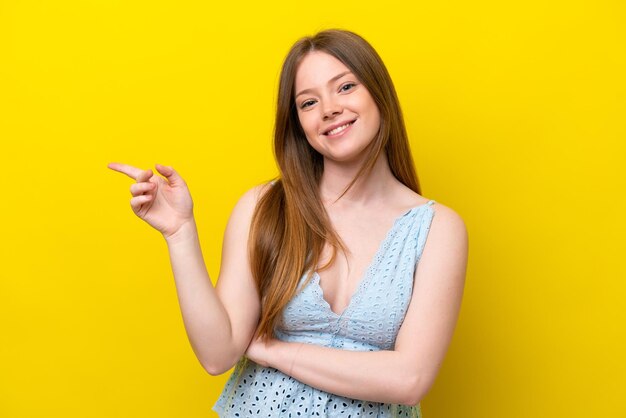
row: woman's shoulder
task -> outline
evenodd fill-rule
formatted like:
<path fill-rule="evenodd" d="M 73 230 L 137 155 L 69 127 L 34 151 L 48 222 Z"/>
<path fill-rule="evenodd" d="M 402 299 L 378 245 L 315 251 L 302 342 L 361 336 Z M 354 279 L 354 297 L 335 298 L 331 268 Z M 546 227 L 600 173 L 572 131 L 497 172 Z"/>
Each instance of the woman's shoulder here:
<path fill-rule="evenodd" d="M 235 207 L 239 207 L 247 211 L 253 211 L 261 197 L 273 186 L 274 186 L 277 180 L 273 180 L 252 187 L 245 191 L 240 197 Z"/>
<path fill-rule="evenodd" d="M 430 206 L 434 212 L 430 227 L 429 238 L 430 241 L 441 241 L 445 247 L 450 241 L 468 241 L 468 234 L 466 224 L 463 218 L 457 211 L 435 199 L 426 199 L 426 202 L 435 201 Z"/>
<path fill-rule="evenodd" d="M 237 224 L 246 225 L 250 223 L 259 200 L 270 188 L 272 186 L 272 182 L 267 182 L 252 187 L 243 192 L 237 201 L 231 213 L 231 222 Z"/>
<path fill-rule="evenodd" d="M 255 196 L 257 202 L 265 193 L 266 193 L 273 187 L 275 186 L 278 180 L 276 179 L 269 181 L 258 185 L 250 189 L 249 192 Z"/>
<path fill-rule="evenodd" d="M 435 215 L 432 222 L 435 229 L 442 229 L 440 225 L 444 225 L 443 229 L 447 229 L 448 233 L 463 234 L 466 228 L 465 223 L 461 215 L 454 209 L 435 198 L 426 197 L 415 192 L 407 187 L 402 193 L 402 198 L 398 200 L 400 205 L 407 210 L 412 208 L 429 204 L 430 208 L 434 211 Z"/>

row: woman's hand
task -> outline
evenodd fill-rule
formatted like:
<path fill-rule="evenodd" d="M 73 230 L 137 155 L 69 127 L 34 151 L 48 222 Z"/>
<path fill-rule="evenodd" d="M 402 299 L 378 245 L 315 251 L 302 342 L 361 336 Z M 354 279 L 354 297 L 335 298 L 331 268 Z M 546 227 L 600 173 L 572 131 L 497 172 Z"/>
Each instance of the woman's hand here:
<path fill-rule="evenodd" d="M 245 354 L 248 358 L 263 367 L 271 367 L 270 360 L 272 353 L 276 350 L 279 340 L 274 339 L 270 339 L 268 342 L 264 342 L 262 339 L 255 337 L 249 345 Z"/>
<path fill-rule="evenodd" d="M 135 167 L 119 163 L 109 163 L 107 168 L 123 173 L 137 181 L 131 185 L 130 190 L 133 197 L 130 202 L 132 209 L 136 215 L 163 234 L 166 239 L 174 234 L 185 224 L 193 221 L 193 202 L 189 191 L 185 182 L 173 168 L 156 164 L 157 171 L 167 179 L 154 175 L 151 169 L 145 171 Z"/>

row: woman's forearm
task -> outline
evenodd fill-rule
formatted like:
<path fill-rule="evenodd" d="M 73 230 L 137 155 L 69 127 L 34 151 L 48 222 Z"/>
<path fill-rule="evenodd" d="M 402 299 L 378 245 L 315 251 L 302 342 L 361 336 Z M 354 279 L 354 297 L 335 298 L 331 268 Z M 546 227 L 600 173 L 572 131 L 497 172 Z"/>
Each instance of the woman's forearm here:
<path fill-rule="evenodd" d="M 180 306 L 184 324 L 192 347 L 201 364 L 211 375 L 218 375 L 230 369 L 243 353 L 243 349 L 238 354 L 233 342 L 231 325 L 229 317 L 209 277 L 202 254 L 195 222 L 190 222 L 182 227 L 178 232 L 166 238 Z"/>
<path fill-rule="evenodd" d="M 402 353 L 394 351 L 350 351 L 309 344 L 291 343 L 273 339 L 272 343 L 277 345 L 269 351 L 273 354 L 268 358 L 268 365 L 308 385 L 330 393 L 351 398 L 377 402 L 416 405 L 421 397 L 418 393 L 418 376 L 408 360 L 404 358 Z"/>

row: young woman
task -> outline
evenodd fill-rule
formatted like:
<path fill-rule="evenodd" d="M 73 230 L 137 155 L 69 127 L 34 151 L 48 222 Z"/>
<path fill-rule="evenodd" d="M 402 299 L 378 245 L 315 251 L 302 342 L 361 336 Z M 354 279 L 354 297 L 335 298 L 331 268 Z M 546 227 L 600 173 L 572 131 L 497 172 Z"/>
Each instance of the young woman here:
<path fill-rule="evenodd" d="M 156 164 L 158 174 L 114 162 L 108 166 L 137 180 L 131 187 L 131 207 L 137 215 L 162 233 L 167 243 L 186 331 L 199 361 L 210 374 L 217 375 L 236 367 L 214 408 L 223 417 L 370 416 L 421 416 L 419 403 L 434 382 L 455 328 L 464 288 L 468 243 L 464 222 L 452 209 L 421 196 L 399 103 L 390 76 L 376 52 L 363 38 L 349 31 L 329 30 L 298 40 L 285 59 L 280 79 L 274 144 L 280 177 L 246 192 L 234 208 L 225 232 L 221 270 L 215 289 L 209 279 L 199 245 L 191 196 L 183 179 L 173 168 Z"/>

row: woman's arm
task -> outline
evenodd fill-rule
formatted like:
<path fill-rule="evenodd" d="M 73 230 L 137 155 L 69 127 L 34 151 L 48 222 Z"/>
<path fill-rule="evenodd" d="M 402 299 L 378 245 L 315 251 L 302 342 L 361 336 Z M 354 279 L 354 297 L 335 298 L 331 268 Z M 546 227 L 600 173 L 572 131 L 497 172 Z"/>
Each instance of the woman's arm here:
<path fill-rule="evenodd" d="M 231 368 L 244 352 L 252 337 L 260 314 L 260 301 L 250 269 L 247 248 L 249 229 L 256 202 L 266 186 L 258 186 L 250 190 L 241 197 L 234 209 L 227 225 L 224 240 L 221 270 L 217 286 L 213 287 L 202 256 L 193 210 L 193 203 L 186 181 L 171 167 L 155 164 L 156 169 L 163 177 L 154 174 L 151 169 L 143 170 L 126 164 L 111 162 L 106 166 L 137 181 L 129 187 L 133 197 L 130 202 L 133 212 L 155 229 L 162 233 L 167 243 L 180 306 L 186 331 L 194 352 L 205 369 L 211 374 L 220 374 Z"/>
<path fill-rule="evenodd" d="M 351 398 L 378 402 L 414 405 L 420 401 L 432 386 L 451 340 L 458 316 L 464 287 L 468 248 L 467 232 L 463 220 L 451 209 L 438 205 L 424 250 L 415 273 L 413 295 L 393 351 L 356 352 L 308 344 L 290 343 L 274 340 L 265 345 L 257 340 L 250 347 L 247 354 L 252 360 L 277 369 L 304 383 L 324 391 Z"/>
<path fill-rule="evenodd" d="M 219 375 L 229 370 L 244 353 L 253 335 L 260 313 L 260 302 L 248 262 L 247 246 L 250 222 L 262 185 L 245 193 L 234 208 L 225 231 L 220 275 L 215 289 L 206 270 L 200 246 L 195 222 L 187 224 L 176 233 L 166 238 L 180 306 L 186 331 L 195 354 L 202 365 L 211 375 Z"/>

